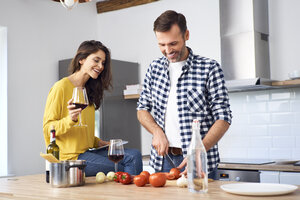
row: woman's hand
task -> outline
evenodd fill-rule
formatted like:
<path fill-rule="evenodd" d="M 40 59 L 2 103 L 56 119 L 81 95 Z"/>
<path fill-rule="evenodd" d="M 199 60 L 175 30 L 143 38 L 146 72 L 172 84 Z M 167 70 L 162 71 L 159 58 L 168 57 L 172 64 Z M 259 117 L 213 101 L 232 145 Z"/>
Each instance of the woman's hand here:
<path fill-rule="evenodd" d="M 110 142 L 102 140 L 101 139 L 98 143 L 98 147 L 105 146 L 105 145 L 109 145 L 110 143 Z"/>
<path fill-rule="evenodd" d="M 68 102 L 68 106 L 67 107 L 69 111 L 69 114 L 72 120 L 72 121 L 77 122 L 78 120 L 78 116 L 80 113 L 82 109 L 81 108 L 77 108 L 76 110 L 76 106 L 72 104 L 72 100 L 74 99 L 70 99 Z"/>

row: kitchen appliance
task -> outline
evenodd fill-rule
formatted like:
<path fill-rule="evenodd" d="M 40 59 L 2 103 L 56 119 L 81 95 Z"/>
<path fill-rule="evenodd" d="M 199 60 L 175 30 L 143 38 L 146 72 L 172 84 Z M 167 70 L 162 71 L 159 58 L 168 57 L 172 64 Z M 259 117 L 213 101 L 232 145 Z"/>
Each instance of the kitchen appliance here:
<path fill-rule="evenodd" d="M 300 161 L 296 161 L 298 162 L 294 163 L 294 166 L 300 166 Z"/>
<path fill-rule="evenodd" d="M 228 181 L 233 181 L 250 182 L 260 182 L 260 172 L 257 170 L 236 170 L 222 169 L 218 169 L 217 172 L 217 180 Z"/>
<path fill-rule="evenodd" d="M 271 87 L 270 72 L 269 45 L 268 36 L 269 38 L 268 5 L 268 0 L 227 0 L 225 1 L 219 0 L 220 10 L 220 24 L 221 46 L 221 63 L 226 81 L 226 85 L 229 91 L 236 91 L 256 89 L 262 89 Z"/>
<path fill-rule="evenodd" d="M 224 168 L 226 169 L 218 169 L 217 175 L 217 179 L 219 180 L 230 181 L 234 181 L 253 182 L 260 182 L 260 172 L 257 170 L 231 170 Z M 250 165 L 262 165 L 267 164 L 274 163 L 274 161 L 269 159 L 252 159 L 232 158 L 222 158 L 220 163 L 225 164 L 241 164 Z"/>
<path fill-rule="evenodd" d="M 256 165 L 260 165 L 274 163 L 275 161 L 268 159 L 249 159 L 233 158 L 222 158 L 220 163 L 235 164 L 245 164 Z"/>
<path fill-rule="evenodd" d="M 67 161 L 62 161 L 58 163 L 51 163 L 50 166 L 50 183 L 52 187 L 59 187 L 80 186 L 85 184 L 85 174 L 84 169 L 86 166 L 86 162 L 83 160 L 69 160 Z"/>

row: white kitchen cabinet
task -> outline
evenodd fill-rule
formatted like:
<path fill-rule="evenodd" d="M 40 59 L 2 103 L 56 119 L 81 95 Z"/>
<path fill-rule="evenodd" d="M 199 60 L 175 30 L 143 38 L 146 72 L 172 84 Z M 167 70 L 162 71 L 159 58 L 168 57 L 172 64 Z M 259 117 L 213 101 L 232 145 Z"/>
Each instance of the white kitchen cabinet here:
<path fill-rule="evenodd" d="M 280 175 L 278 174 L 281 172 L 277 171 L 260 171 L 260 182 L 263 183 L 279 183 L 279 179 Z"/>
<path fill-rule="evenodd" d="M 271 171 L 260 171 L 260 182 L 263 183 L 276 183 L 287 184 L 300 185 L 300 173 L 298 172 L 289 172 Z"/>
<path fill-rule="evenodd" d="M 280 172 L 280 177 L 279 175 L 280 183 L 285 184 L 287 184 L 300 185 L 300 173 L 298 172 Z"/>

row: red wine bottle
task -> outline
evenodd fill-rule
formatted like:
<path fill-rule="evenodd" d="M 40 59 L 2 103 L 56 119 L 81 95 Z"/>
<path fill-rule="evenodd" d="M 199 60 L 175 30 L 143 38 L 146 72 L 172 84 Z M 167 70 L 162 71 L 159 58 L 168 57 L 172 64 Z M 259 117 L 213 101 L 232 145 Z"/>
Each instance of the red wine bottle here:
<path fill-rule="evenodd" d="M 54 157 L 56 157 L 59 161 L 59 147 L 56 143 L 56 138 L 54 126 L 51 126 L 50 137 L 50 143 L 47 148 L 47 154 L 49 153 L 54 155 Z M 46 182 L 49 183 L 49 172 L 50 164 L 47 160 L 46 162 Z"/>

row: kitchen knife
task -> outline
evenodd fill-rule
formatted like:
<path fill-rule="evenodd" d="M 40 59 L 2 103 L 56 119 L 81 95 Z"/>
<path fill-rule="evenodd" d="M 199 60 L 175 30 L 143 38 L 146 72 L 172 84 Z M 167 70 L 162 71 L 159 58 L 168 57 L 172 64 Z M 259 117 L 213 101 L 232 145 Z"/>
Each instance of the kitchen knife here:
<path fill-rule="evenodd" d="M 168 162 L 172 167 L 172 168 L 176 168 L 176 166 L 173 161 L 169 155 L 170 154 L 165 154 L 165 157 Z"/>

